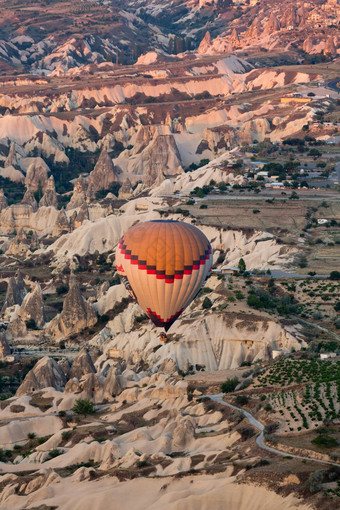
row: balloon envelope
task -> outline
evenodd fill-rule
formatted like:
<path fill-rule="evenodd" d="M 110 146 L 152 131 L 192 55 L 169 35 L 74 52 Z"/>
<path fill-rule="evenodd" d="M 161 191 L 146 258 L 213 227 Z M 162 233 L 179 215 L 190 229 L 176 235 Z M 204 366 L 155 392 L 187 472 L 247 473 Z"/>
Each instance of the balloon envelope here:
<path fill-rule="evenodd" d="M 202 287 L 212 268 L 213 258 L 211 245 L 205 235 L 196 227 L 188 223 L 164 220 L 157 220 L 137 224 L 129 229 L 120 240 L 116 250 L 116 265 L 118 273 L 130 293 L 157 327 L 163 327 L 167 331 L 184 310 L 196 296 Z"/>

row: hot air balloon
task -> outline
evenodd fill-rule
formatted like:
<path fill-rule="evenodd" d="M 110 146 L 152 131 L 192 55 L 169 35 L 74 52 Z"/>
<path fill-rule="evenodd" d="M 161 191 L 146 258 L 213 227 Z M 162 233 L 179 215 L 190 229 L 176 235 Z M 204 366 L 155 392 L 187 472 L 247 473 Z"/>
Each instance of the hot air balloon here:
<path fill-rule="evenodd" d="M 197 228 L 191 224 L 177 221 L 161 220 L 156 220 L 137 224 L 129 229 L 119 241 L 116 251 L 116 267 L 118 273 L 129 292 L 156 326 L 164 328 L 166 332 L 196 296 L 202 287 L 212 268 L 213 258 L 211 245 L 205 235 Z"/>

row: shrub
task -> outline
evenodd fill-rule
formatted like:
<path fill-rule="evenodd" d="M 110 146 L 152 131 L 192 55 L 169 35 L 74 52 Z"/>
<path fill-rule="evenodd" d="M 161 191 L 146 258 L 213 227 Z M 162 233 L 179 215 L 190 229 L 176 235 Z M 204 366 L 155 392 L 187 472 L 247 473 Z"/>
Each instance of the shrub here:
<path fill-rule="evenodd" d="M 71 436 L 71 431 L 63 431 L 62 434 L 62 440 L 67 441 Z"/>
<path fill-rule="evenodd" d="M 249 400 L 247 396 L 243 395 L 238 395 L 235 400 L 236 403 L 240 405 L 245 405 L 247 404 Z"/>
<path fill-rule="evenodd" d="M 69 288 L 67 285 L 61 285 L 56 288 L 56 291 L 58 295 L 64 294 L 68 292 Z"/>
<path fill-rule="evenodd" d="M 310 492 L 315 492 L 320 491 L 323 478 L 323 476 L 321 472 L 320 471 L 316 471 L 311 473 L 308 479 L 308 485 Z"/>
<path fill-rule="evenodd" d="M 339 444 L 338 443 L 336 439 L 326 434 L 321 434 L 311 441 L 311 442 L 318 447 L 323 448 L 330 448 L 335 447 Z"/>
<path fill-rule="evenodd" d="M 30 433 L 28 433 L 27 436 L 28 439 L 34 439 L 36 436 L 36 434 L 32 432 Z"/>
<path fill-rule="evenodd" d="M 62 454 L 63 453 L 62 450 L 56 449 L 54 449 L 50 451 L 49 454 L 50 459 L 54 458 Z"/>
<path fill-rule="evenodd" d="M 93 402 L 87 399 L 77 399 L 74 406 L 72 409 L 73 412 L 77 414 L 82 414 L 80 415 L 86 416 L 89 414 L 93 414 L 95 411 Z"/>
<path fill-rule="evenodd" d="M 332 271 L 329 278 L 332 280 L 340 280 L 340 271 Z"/>
<path fill-rule="evenodd" d="M 236 377 L 232 378 L 228 378 L 225 382 L 222 383 L 221 387 L 221 391 L 224 393 L 229 393 L 234 391 L 237 386 L 239 382 L 238 378 Z"/>
<path fill-rule="evenodd" d="M 206 296 L 204 300 L 203 299 L 202 308 L 204 309 L 208 309 L 212 307 L 212 302 L 209 298 L 209 297 Z"/>

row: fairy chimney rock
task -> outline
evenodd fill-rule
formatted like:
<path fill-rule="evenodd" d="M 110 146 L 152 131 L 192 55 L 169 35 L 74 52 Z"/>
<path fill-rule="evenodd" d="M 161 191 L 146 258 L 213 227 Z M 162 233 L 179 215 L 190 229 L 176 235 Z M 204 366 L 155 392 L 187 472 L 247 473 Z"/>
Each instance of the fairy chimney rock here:
<path fill-rule="evenodd" d="M 44 206 L 48 207 L 51 206 L 57 209 L 58 207 L 58 200 L 56 192 L 54 179 L 53 175 L 51 175 L 48 180 L 46 186 L 44 194 L 39 203 L 39 207 Z"/>
<path fill-rule="evenodd" d="M 113 165 L 112 160 L 107 151 L 103 149 L 95 166 L 93 170 L 90 174 L 88 184 L 96 191 L 109 189 L 113 182 L 118 182 L 118 177 L 116 173 Z"/>

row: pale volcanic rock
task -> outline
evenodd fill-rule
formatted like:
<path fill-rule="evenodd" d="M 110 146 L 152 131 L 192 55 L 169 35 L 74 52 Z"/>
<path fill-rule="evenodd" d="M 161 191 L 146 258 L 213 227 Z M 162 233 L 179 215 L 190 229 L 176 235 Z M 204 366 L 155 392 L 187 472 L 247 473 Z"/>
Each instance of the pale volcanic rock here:
<path fill-rule="evenodd" d="M 25 183 L 27 188 L 31 188 L 32 191 L 36 191 L 40 189 L 44 191 L 48 180 L 48 175 L 50 170 L 48 166 L 42 158 L 38 157 L 34 158 L 26 158 L 33 160 L 29 165 L 27 169 L 26 174 Z"/>
<path fill-rule="evenodd" d="M 4 163 L 4 167 L 8 167 L 10 166 L 15 167 L 19 164 L 18 163 L 16 152 L 15 145 L 13 142 L 10 147 L 10 150 L 8 156 L 5 161 Z"/>
<path fill-rule="evenodd" d="M 209 31 L 207 31 L 200 44 L 198 48 L 198 53 L 201 54 L 206 54 L 211 45 L 211 36 Z"/>
<path fill-rule="evenodd" d="M 11 241 L 7 250 L 6 251 L 6 255 L 12 255 L 16 256 L 25 255 L 32 252 L 30 251 L 31 245 L 31 241 L 26 235 L 23 229 L 20 229 L 17 234 L 15 238 Z"/>
<path fill-rule="evenodd" d="M 326 39 L 325 47 L 323 52 L 325 55 L 328 54 L 333 56 L 337 53 L 336 48 L 335 42 L 334 41 L 334 37 L 330 36 Z"/>
<path fill-rule="evenodd" d="M 14 182 L 20 183 L 24 183 L 25 182 L 25 178 L 22 172 L 18 170 L 12 166 L 8 166 L 4 168 L 0 168 L 0 176 L 4 178 L 6 178 Z"/>
<path fill-rule="evenodd" d="M 130 178 L 126 178 L 121 187 L 119 191 L 119 198 L 122 199 L 127 199 L 131 198 L 133 190 L 131 182 L 129 179 Z"/>
<path fill-rule="evenodd" d="M 112 365 L 109 369 L 105 379 L 104 386 L 104 395 L 105 395 L 111 398 L 116 396 L 120 394 L 124 388 L 123 378 L 121 377 L 117 368 Z"/>
<path fill-rule="evenodd" d="M 96 192 L 95 187 L 91 182 L 88 184 L 87 193 L 87 203 L 90 203 L 96 200 Z"/>
<path fill-rule="evenodd" d="M 133 146 L 131 150 L 124 151 L 115 161 L 116 166 L 124 173 L 123 178 L 127 176 L 132 183 L 142 180 L 145 186 L 152 187 L 164 180 L 165 176 L 173 176 L 183 173 L 180 154 L 175 140 L 168 126 L 164 125 L 155 125 L 151 126 L 141 126 L 136 135 L 132 138 Z"/>
<path fill-rule="evenodd" d="M 56 192 L 54 179 L 53 175 L 51 175 L 48 180 L 46 186 L 44 194 L 39 203 L 39 207 L 43 206 L 47 207 L 51 206 L 56 208 L 57 210 L 58 206 L 58 200 Z"/>
<path fill-rule="evenodd" d="M 176 427 L 173 432 L 172 443 L 172 451 L 182 451 L 187 449 L 194 438 L 195 428 L 193 421 L 190 419 L 183 419 Z"/>
<path fill-rule="evenodd" d="M 296 8 L 292 5 L 290 5 L 284 12 L 284 13 L 281 19 L 281 26 L 287 28 L 292 27 L 296 27 L 299 21 L 299 18 L 297 14 Z"/>
<path fill-rule="evenodd" d="M 34 320 L 37 327 L 42 329 L 45 324 L 46 320 L 44 304 L 43 296 L 40 284 L 36 282 L 32 291 L 26 295 L 22 303 L 18 312 L 18 317 L 22 319 L 23 321 Z"/>
<path fill-rule="evenodd" d="M 29 371 L 21 385 L 19 387 L 16 393 L 17 396 L 26 395 L 45 388 L 50 387 L 54 388 L 59 391 L 62 391 L 65 385 L 66 381 L 65 375 L 60 367 L 54 359 L 48 357 L 44 357 L 37 362 L 33 369 Z"/>
<path fill-rule="evenodd" d="M 266 23 L 265 32 L 266 34 L 270 35 L 275 32 L 280 30 L 280 23 L 273 11 L 270 16 L 267 25 Z"/>
<path fill-rule="evenodd" d="M 89 214 L 89 210 L 87 204 L 88 203 L 83 203 L 80 207 L 78 211 L 75 211 L 70 219 L 70 222 L 73 228 L 77 228 L 82 225 L 82 223 L 90 218 Z"/>
<path fill-rule="evenodd" d="M 8 203 L 7 198 L 5 194 L 3 189 L 1 187 L 0 189 L 0 212 L 8 207 Z"/>
<path fill-rule="evenodd" d="M 150 323 L 143 326 L 143 331 L 135 330 L 127 332 L 118 330 L 108 322 L 107 327 L 112 334 L 101 345 L 105 354 L 96 362 L 98 367 L 106 360 L 108 353 L 114 351 L 116 355 L 126 360 L 138 356 L 150 364 L 158 366 L 162 365 L 165 360 L 172 359 L 180 369 L 184 369 L 188 359 L 193 365 L 197 364 L 206 366 L 206 370 L 220 370 L 239 367 L 243 361 L 255 361 L 259 359 L 270 359 L 272 349 L 279 349 L 289 351 L 293 349 L 299 350 L 305 344 L 296 331 L 294 334 L 285 329 L 276 321 L 251 314 L 230 314 L 226 315 L 213 313 L 207 314 L 202 320 L 198 321 L 194 314 L 195 304 L 193 304 L 176 323 L 174 333 L 177 337 L 177 341 L 160 346 L 155 328 Z M 90 342 L 95 346 L 97 336 Z M 122 312 L 122 319 L 126 312 Z M 156 345 L 158 349 L 154 352 Z"/>
<path fill-rule="evenodd" d="M 87 349 L 83 348 L 79 353 L 74 359 L 71 369 L 70 376 L 79 380 L 85 375 L 91 373 L 96 373 L 96 369 L 94 365 L 91 357 Z"/>
<path fill-rule="evenodd" d="M 111 158 L 105 149 L 103 149 L 95 166 L 93 171 L 90 173 L 88 183 L 92 185 L 92 188 L 96 191 L 109 189 L 113 182 L 118 182 L 118 176 L 115 171 L 113 163 Z"/>
<path fill-rule="evenodd" d="M 244 35 L 245 40 L 246 39 L 251 39 L 249 40 L 257 39 L 261 36 L 262 32 L 262 26 L 260 21 L 259 18 L 255 17 L 252 23 L 249 28 Z"/>
<path fill-rule="evenodd" d="M 6 294 L 4 302 L 2 309 L 2 313 L 5 313 L 6 308 L 11 307 L 14 305 L 21 305 L 25 296 L 27 293 L 22 275 L 19 271 L 15 277 L 9 277 L 8 284 Z"/>
<path fill-rule="evenodd" d="M 65 386 L 65 393 L 73 393 L 77 394 L 77 398 L 82 399 L 87 399 L 91 400 L 95 402 L 103 402 L 103 382 L 98 378 L 97 374 L 93 373 L 87 373 L 79 379 L 74 377 L 69 380 Z"/>
<path fill-rule="evenodd" d="M 64 208 L 62 208 L 58 213 L 58 215 L 56 219 L 53 231 L 53 236 L 58 237 L 69 232 L 70 232 L 71 229 L 70 224 L 68 219 Z"/>
<path fill-rule="evenodd" d="M 7 356 L 11 354 L 10 346 L 9 345 L 4 332 L 0 332 L 0 360 L 3 360 Z"/>
<path fill-rule="evenodd" d="M 74 187 L 72 196 L 70 201 L 67 205 L 66 210 L 69 210 L 74 209 L 80 207 L 84 204 L 86 204 L 87 199 L 86 194 L 86 186 L 82 178 L 78 178 L 76 182 Z"/>
<path fill-rule="evenodd" d="M 7 328 L 6 333 L 9 339 L 22 338 L 26 337 L 27 335 L 27 327 L 25 322 L 19 318 L 15 318 L 12 322 L 11 321 Z"/>
<path fill-rule="evenodd" d="M 154 187 L 158 185 L 166 178 L 170 175 L 175 176 L 184 173 L 181 165 L 180 156 L 176 143 L 172 135 L 160 135 L 155 138 L 148 149 L 146 149 L 147 153 L 143 152 L 142 155 L 142 163 L 145 156 L 144 163 L 147 169 L 145 177 L 143 180 L 146 186 Z"/>
<path fill-rule="evenodd" d="M 21 203 L 26 205 L 30 205 L 32 208 L 33 212 L 36 212 L 38 208 L 38 205 L 30 186 L 31 185 L 27 185 L 27 188 L 22 200 Z"/>
<path fill-rule="evenodd" d="M 57 339 L 65 337 L 71 334 L 77 333 L 88 327 L 90 327 L 97 322 L 97 316 L 91 304 L 90 304 L 83 298 L 76 278 L 74 274 L 70 275 L 69 290 L 64 300 L 62 312 L 48 324 L 46 330 L 53 338 Z"/>
<path fill-rule="evenodd" d="M 303 45 L 303 51 L 304 51 L 309 54 L 312 53 L 313 47 L 313 38 L 310 36 L 308 36 L 304 42 Z"/>
<path fill-rule="evenodd" d="M 241 45 L 238 33 L 236 29 L 237 28 L 234 28 L 230 36 L 230 41 L 233 47 L 239 47 Z"/>

